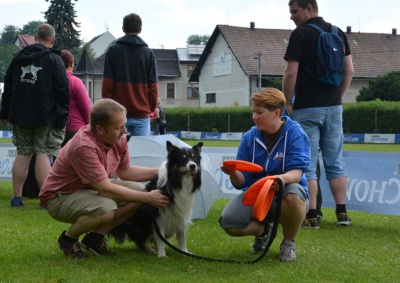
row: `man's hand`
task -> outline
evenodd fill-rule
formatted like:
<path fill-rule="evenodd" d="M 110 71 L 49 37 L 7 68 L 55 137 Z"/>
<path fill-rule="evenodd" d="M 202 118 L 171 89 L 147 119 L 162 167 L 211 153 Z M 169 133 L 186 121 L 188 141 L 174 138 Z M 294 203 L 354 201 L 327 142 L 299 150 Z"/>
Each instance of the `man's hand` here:
<path fill-rule="evenodd" d="M 8 120 L 2 120 L 2 122 L 6 127 L 8 124 Z"/>
<path fill-rule="evenodd" d="M 162 190 L 157 189 L 149 192 L 150 198 L 148 202 L 149 204 L 158 208 L 165 208 L 170 204 L 170 200 L 168 196 L 164 194 Z"/>

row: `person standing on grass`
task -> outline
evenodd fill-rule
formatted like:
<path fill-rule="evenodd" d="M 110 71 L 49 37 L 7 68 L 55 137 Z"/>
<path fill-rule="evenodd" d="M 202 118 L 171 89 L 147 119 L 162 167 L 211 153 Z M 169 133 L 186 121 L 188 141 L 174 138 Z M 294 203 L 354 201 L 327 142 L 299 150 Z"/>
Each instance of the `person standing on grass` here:
<path fill-rule="evenodd" d="M 156 178 L 158 174 L 158 168 L 150 168 L 131 165 L 126 135 L 126 109 L 120 104 L 110 99 L 103 99 L 95 102 L 90 115 L 90 124 L 81 128 L 63 148 L 54 163 L 39 195 L 40 203 L 54 219 L 67 223 L 72 223 L 70 227 L 59 236 L 58 244 L 65 256 L 78 259 L 87 258 L 86 254 L 82 251 L 81 246 L 85 248 L 96 255 L 115 255 L 108 248 L 104 237 L 108 232 L 134 215 L 144 202 L 159 208 L 166 208 L 170 199 L 159 190 L 148 192 L 144 191 L 145 187 L 141 182 L 148 181 Z M 79 244 L 79 237 L 85 233 L 85 235 Z"/>
<path fill-rule="evenodd" d="M 283 116 L 285 102 L 285 98 L 282 92 L 274 88 L 265 88 L 251 96 L 254 126 L 244 134 L 238 149 L 236 159 L 250 162 L 260 165 L 264 170 L 260 173 L 243 172 L 236 170 L 235 166 L 221 166 L 221 170 L 230 176 L 231 183 L 237 189 L 243 191 L 231 200 L 224 209 L 219 220 L 220 225 L 228 235 L 239 237 L 244 236 L 254 236 L 255 240 L 252 249 L 253 255 L 265 251 L 272 230 L 269 223 L 273 222 L 275 209 L 274 202 L 264 220 L 260 222 L 252 216 L 254 206 L 246 206 L 243 202 L 244 191 L 259 180 L 267 176 L 278 176 L 284 184 L 280 221 L 283 231 L 283 239 L 281 243 L 278 258 L 282 261 L 290 262 L 296 259 L 296 249 L 295 240 L 302 224 L 304 216 L 308 209 L 308 195 L 306 178 L 304 172 L 308 168 L 310 146 L 309 139 L 299 124 L 287 116 Z M 271 188 L 275 191 L 279 189 L 276 181 Z"/>
<path fill-rule="evenodd" d="M 81 79 L 73 75 L 74 62 L 74 58 L 72 54 L 67 50 L 62 50 L 61 55 L 66 71 L 69 81 L 70 98 L 70 102 L 69 117 L 66 126 L 66 133 L 65 138 L 62 145 L 63 146 L 75 135 L 78 130 L 89 123 L 89 119 L 91 107 L 91 103 L 86 89 Z"/>
<path fill-rule="evenodd" d="M 5 86 L 1 102 L 0 118 L 5 125 L 12 123 L 12 141 L 18 152 L 12 167 L 12 178 L 14 194 L 11 200 L 11 207 L 17 208 L 24 206 L 22 196 L 23 186 L 27 177 L 29 165 L 31 158 L 35 153 L 35 173 L 40 189 L 50 169 L 50 156 L 57 156 L 65 135 L 65 129 L 70 103 L 69 84 L 67 75 L 60 55 L 60 51 L 52 49 L 56 36 L 54 28 L 48 24 L 40 24 L 35 35 L 35 43 L 27 46 L 16 54 L 7 70 L 5 77 Z"/>
<path fill-rule="evenodd" d="M 153 52 L 143 40 L 139 36 L 142 30 L 142 21 L 139 15 L 132 13 L 124 16 L 122 29 L 125 35 L 117 40 L 114 44 L 109 47 L 106 53 L 102 83 L 102 98 L 110 98 L 125 106 L 127 110 L 127 122 L 126 126 L 131 136 L 150 136 L 151 132 L 150 119 L 150 113 L 155 111 L 157 106 L 158 90 L 158 82 L 155 57 Z"/>
<path fill-rule="evenodd" d="M 337 226 L 348 226 L 353 224 L 346 210 L 346 203 L 347 175 L 342 154 L 342 150 L 344 138 L 342 124 L 342 99 L 348 88 L 354 73 L 350 49 L 345 33 L 338 28 L 338 33 L 344 43 L 344 59 L 343 76 L 339 86 L 326 86 L 318 82 L 308 69 L 315 70 L 317 63 L 317 56 L 318 40 L 320 33 L 312 27 L 304 24 L 313 24 L 326 31 L 332 31 L 332 25 L 318 15 L 318 6 L 316 0 L 290 0 L 288 4 L 290 9 L 291 19 L 296 24 L 296 29 L 291 33 L 284 59 L 288 62 L 283 77 L 283 89 L 286 99 L 286 107 L 293 120 L 298 121 L 310 139 L 311 147 L 310 163 L 306 173 L 310 198 L 310 209 L 305 217 L 304 223 L 306 227 L 319 228 L 317 216 L 317 196 L 318 188 L 316 170 L 318 155 L 318 150 L 320 146 L 326 174 L 336 205 Z M 289 102 L 296 93 L 294 106 Z"/>
<path fill-rule="evenodd" d="M 167 126 L 165 109 L 161 104 L 161 100 L 162 99 L 158 98 L 158 108 L 157 106 L 158 112 L 158 116 L 157 114 L 155 119 L 154 126 L 154 135 L 165 135 L 166 133 L 166 128 Z"/>

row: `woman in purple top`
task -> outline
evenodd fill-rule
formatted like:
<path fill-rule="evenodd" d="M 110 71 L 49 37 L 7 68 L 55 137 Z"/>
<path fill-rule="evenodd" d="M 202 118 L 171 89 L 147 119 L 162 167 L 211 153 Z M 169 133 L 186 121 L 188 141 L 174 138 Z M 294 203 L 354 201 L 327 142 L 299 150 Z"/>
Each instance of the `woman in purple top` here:
<path fill-rule="evenodd" d="M 74 58 L 72 54 L 67 50 L 61 50 L 61 56 L 64 63 L 69 81 L 70 98 L 70 102 L 69 117 L 66 127 L 66 133 L 64 141 L 62 145 L 63 146 L 73 137 L 78 130 L 89 123 L 89 119 L 91 108 L 92 107 L 85 87 L 83 83 L 80 79 L 73 75 L 74 62 Z"/>

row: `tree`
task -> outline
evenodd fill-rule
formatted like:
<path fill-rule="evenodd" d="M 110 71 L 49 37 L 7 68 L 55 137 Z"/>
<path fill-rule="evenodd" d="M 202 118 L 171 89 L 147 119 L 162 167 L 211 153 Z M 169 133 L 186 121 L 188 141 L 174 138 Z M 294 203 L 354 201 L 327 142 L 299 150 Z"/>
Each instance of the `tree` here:
<path fill-rule="evenodd" d="M 31 21 L 24 25 L 23 26 L 19 33 L 25 35 L 31 35 L 31 36 L 35 35 L 38 26 L 44 23 L 43 21 L 38 20 L 36 21 Z"/>
<path fill-rule="evenodd" d="M 74 9 L 74 3 L 70 0 L 44 0 L 51 3 L 48 9 L 44 14 L 47 23 L 51 24 L 55 28 L 56 34 L 56 39 L 53 47 L 56 49 L 66 49 L 71 51 L 77 48 L 81 45 L 81 41 L 79 38 L 80 32 L 75 29 L 80 27 L 80 23 L 76 22 L 75 18 L 76 16 L 76 12 Z M 73 0 L 76 2 L 77 0 Z"/>
<path fill-rule="evenodd" d="M 188 44 L 201 45 L 205 45 L 207 44 L 210 37 L 210 35 L 201 35 L 193 34 L 188 37 L 186 43 Z"/>
<path fill-rule="evenodd" d="M 12 55 L 18 51 L 18 47 L 16 45 L 12 44 L 6 44 L 0 43 L 0 82 L 4 82 L 4 77 L 7 69 L 13 57 L 14 56 Z"/>
<path fill-rule="evenodd" d="M 400 101 L 400 71 L 393 71 L 383 75 L 381 75 L 374 79 L 370 79 L 368 83 L 368 87 L 362 87 L 359 92 L 360 94 L 356 98 L 356 102 L 367 101 L 373 101 L 377 99 L 384 101 Z"/>
<path fill-rule="evenodd" d="M 4 44 L 14 44 L 15 39 L 19 32 L 19 27 L 12 25 L 6 25 L 2 31 L 1 35 L 1 39 L 0 42 Z"/>

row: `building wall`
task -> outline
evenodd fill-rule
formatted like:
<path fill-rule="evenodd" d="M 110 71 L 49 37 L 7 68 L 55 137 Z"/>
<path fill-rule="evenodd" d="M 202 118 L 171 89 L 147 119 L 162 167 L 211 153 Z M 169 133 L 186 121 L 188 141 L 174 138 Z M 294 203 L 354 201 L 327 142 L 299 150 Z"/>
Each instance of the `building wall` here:
<path fill-rule="evenodd" d="M 188 72 L 191 67 L 191 66 L 195 66 L 197 62 L 189 62 L 187 63 L 180 63 L 179 66 L 182 77 L 181 76 L 182 86 L 182 106 L 187 107 L 198 107 L 199 105 L 199 99 L 197 98 L 188 98 L 188 87 L 197 87 L 198 89 L 199 85 L 197 83 L 193 83 L 193 84 L 188 82 L 189 80 L 190 74 L 188 77 Z"/>
<path fill-rule="evenodd" d="M 165 107 L 177 107 L 182 106 L 182 81 L 181 77 L 175 77 L 171 78 L 159 78 L 159 97 L 161 100 L 161 104 Z M 167 97 L 167 83 L 171 83 L 175 84 L 175 92 L 174 99 L 168 98 Z"/>
<path fill-rule="evenodd" d="M 212 52 L 207 58 L 201 72 L 199 79 L 200 96 L 199 107 L 216 107 L 249 106 L 249 95 L 250 91 L 249 80 L 237 61 L 231 50 L 221 35 L 217 39 L 213 47 Z M 207 94 L 211 93 L 215 93 L 216 103 L 207 103 Z"/>
<path fill-rule="evenodd" d="M 364 79 L 363 80 L 359 79 L 353 79 L 343 99 L 342 100 L 343 103 L 355 103 L 356 101 L 356 96 L 358 96 L 360 91 L 362 87 L 368 87 L 368 80 Z"/>

